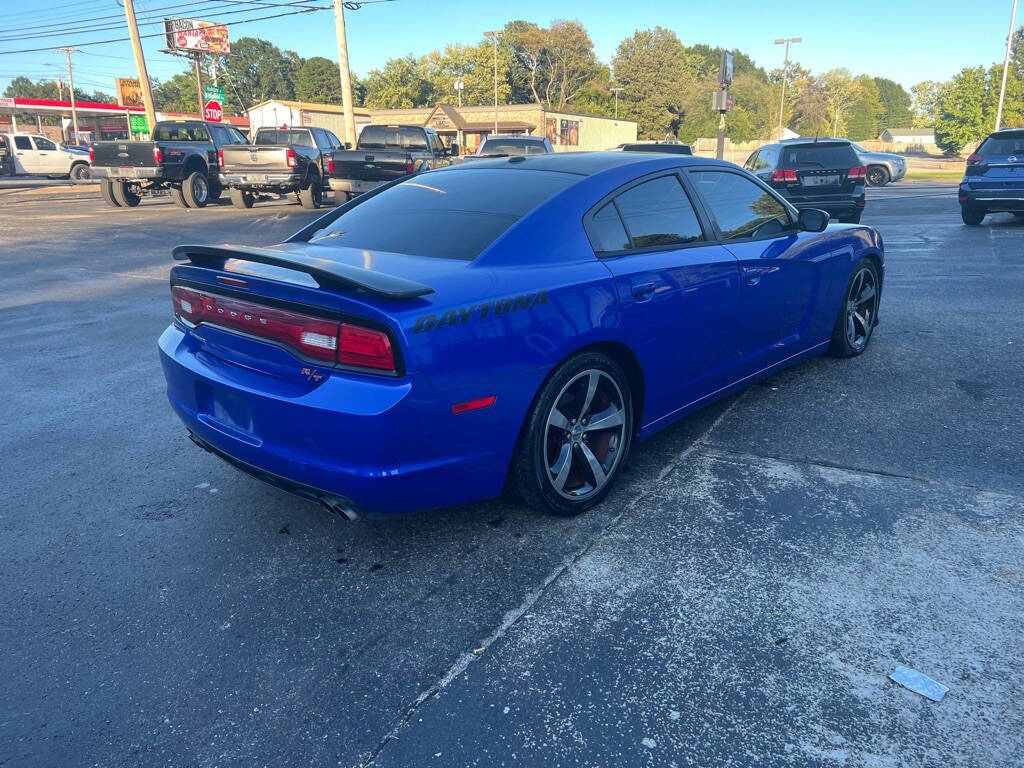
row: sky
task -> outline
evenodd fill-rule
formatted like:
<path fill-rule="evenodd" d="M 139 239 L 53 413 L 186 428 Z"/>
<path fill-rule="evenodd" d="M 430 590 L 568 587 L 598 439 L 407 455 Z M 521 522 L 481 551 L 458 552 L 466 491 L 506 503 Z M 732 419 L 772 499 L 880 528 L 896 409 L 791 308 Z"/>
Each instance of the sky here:
<path fill-rule="evenodd" d="M 485 0 L 394 0 L 390 2 L 371 1 L 358 10 L 346 12 L 351 70 L 361 76 L 395 56 L 423 54 L 449 43 L 476 43 L 486 30 L 499 28 L 514 17 L 544 25 L 561 18 L 580 20 L 588 30 L 599 58 L 610 63 L 619 42 L 636 30 L 660 25 L 675 31 L 685 45 L 701 43 L 744 51 L 767 70 L 782 65 L 783 48 L 772 43 L 778 37 L 802 37 L 804 42 L 791 47 L 791 59 L 817 73 L 840 66 L 853 73 L 887 77 L 908 87 L 922 80 L 946 80 L 965 66 L 989 65 L 1003 60 L 1012 0 L 979 0 L 966 14 L 963 3 L 938 0 L 867 1 L 855 4 L 800 0 L 772 3 L 754 0 L 733 0 L 728 3 L 640 0 L 628 3 L 605 0 L 519 0 L 494 4 Z M 76 87 L 113 92 L 113 78 L 136 75 L 128 41 L 89 47 L 82 42 L 127 36 L 124 29 L 29 39 L 33 25 L 61 23 L 107 15 L 123 21 L 123 7 L 115 0 L 33 0 L 30 11 L 12 0 L 0 0 L 0 93 L 15 75 L 51 79 L 65 69 L 65 55 L 49 49 L 38 53 L 11 54 L 4 51 L 64 45 L 80 45 L 73 57 Z M 333 15 L 329 10 L 245 24 L 231 24 L 235 20 L 274 13 L 270 8 L 219 16 L 219 12 L 238 9 L 237 0 L 211 0 L 205 9 L 194 0 L 186 13 L 173 13 L 174 7 L 189 0 L 135 0 L 136 14 L 156 18 L 169 14 L 228 22 L 230 37 L 257 36 L 306 56 L 337 57 Z M 150 76 L 164 80 L 188 68 L 188 60 L 159 52 L 162 39 L 143 41 Z M 142 34 L 159 32 L 159 24 L 142 27 Z M 330 5 L 330 0 L 307 0 L 314 5 Z M 259 0 L 265 5 L 297 0 Z M 1024 24 L 1023 8 L 1016 25 Z"/>

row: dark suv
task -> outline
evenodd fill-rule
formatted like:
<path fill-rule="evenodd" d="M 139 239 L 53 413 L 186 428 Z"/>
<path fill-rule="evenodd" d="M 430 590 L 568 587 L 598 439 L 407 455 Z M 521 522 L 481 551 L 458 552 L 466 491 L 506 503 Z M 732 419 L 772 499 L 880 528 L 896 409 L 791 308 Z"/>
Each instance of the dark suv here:
<path fill-rule="evenodd" d="M 979 225 L 987 213 L 998 212 L 1010 212 L 1019 217 L 1024 217 L 1024 128 L 999 130 L 987 137 L 973 154 L 967 157 L 965 175 L 960 184 L 958 195 L 964 224 Z"/>
<path fill-rule="evenodd" d="M 866 202 L 865 189 L 866 167 L 862 165 L 850 143 L 844 140 L 814 139 L 799 139 L 763 146 L 753 153 L 744 164 L 745 168 L 772 186 L 797 209 L 812 208 L 824 210 L 841 222 L 859 223 Z"/>

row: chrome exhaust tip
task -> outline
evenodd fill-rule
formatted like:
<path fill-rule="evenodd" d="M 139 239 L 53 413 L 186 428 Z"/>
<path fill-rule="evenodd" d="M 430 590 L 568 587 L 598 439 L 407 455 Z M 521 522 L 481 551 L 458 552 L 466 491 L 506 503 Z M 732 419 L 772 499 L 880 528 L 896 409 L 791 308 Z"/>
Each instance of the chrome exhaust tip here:
<path fill-rule="evenodd" d="M 319 501 L 331 512 L 341 515 L 351 522 L 357 521 L 359 516 L 351 504 L 346 500 L 339 497 L 329 496 L 322 496 Z"/>

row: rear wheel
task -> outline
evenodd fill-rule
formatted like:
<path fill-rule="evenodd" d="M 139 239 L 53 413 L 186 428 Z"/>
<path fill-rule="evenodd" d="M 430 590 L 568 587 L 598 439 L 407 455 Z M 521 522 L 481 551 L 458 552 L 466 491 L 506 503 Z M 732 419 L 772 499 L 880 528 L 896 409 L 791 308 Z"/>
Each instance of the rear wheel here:
<path fill-rule="evenodd" d="M 334 201 L 336 206 L 342 205 L 346 203 L 352 199 L 354 195 L 350 192 L 340 191 L 334 191 Z"/>
<path fill-rule="evenodd" d="M 182 190 L 180 186 L 171 186 L 169 189 L 169 195 L 176 205 L 182 208 L 188 208 L 189 206 L 185 198 Z"/>
<path fill-rule="evenodd" d="M 113 195 L 112 182 L 106 178 L 102 178 L 100 181 L 100 189 L 102 197 L 107 204 L 113 207 L 121 207 Z"/>
<path fill-rule="evenodd" d="M 889 171 L 883 166 L 868 166 L 866 180 L 869 185 L 879 187 L 884 186 L 890 182 L 891 178 Z"/>
<path fill-rule="evenodd" d="M 578 514 L 595 505 L 607 494 L 624 465 L 630 447 L 633 429 L 633 405 L 628 381 L 618 365 L 604 354 L 583 352 L 570 358 L 553 373 L 538 395 L 529 415 L 514 456 L 510 480 L 515 492 L 530 506 L 564 516 Z"/>
<path fill-rule="evenodd" d="M 874 262 L 863 258 L 854 270 L 838 314 L 831 341 L 830 352 L 836 357 L 853 357 L 863 352 L 869 342 L 877 321 L 880 282 L 878 270 Z"/>
<path fill-rule="evenodd" d="M 308 184 L 298 192 L 300 205 L 305 208 L 310 209 L 316 209 L 321 206 L 323 197 L 323 191 L 319 176 L 314 175 L 309 180 Z"/>
<path fill-rule="evenodd" d="M 841 217 L 840 220 L 841 223 L 848 223 L 859 224 L 861 220 L 862 213 L 863 212 L 859 211 L 855 214 L 849 215 L 845 217 Z"/>
<path fill-rule="evenodd" d="M 981 224 L 986 214 L 984 210 L 971 206 L 961 206 L 961 213 L 963 222 L 967 225 L 972 226 L 976 226 Z"/>
<path fill-rule="evenodd" d="M 200 208 L 205 207 L 210 198 L 210 190 L 209 181 L 204 173 L 196 171 L 189 174 L 182 184 L 181 190 L 185 200 L 190 208 Z"/>
<path fill-rule="evenodd" d="M 112 183 L 112 190 L 113 196 L 117 203 L 121 207 L 135 207 L 139 205 L 141 201 L 141 197 L 129 182 L 121 181 L 116 181 Z"/>
<path fill-rule="evenodd" d="M 248 209 L 253 207 L 255 199 L 253 194 L 236 188 L 231 188 L 229 191 L 230 198 L 233 205 L 238 208 Z"/>

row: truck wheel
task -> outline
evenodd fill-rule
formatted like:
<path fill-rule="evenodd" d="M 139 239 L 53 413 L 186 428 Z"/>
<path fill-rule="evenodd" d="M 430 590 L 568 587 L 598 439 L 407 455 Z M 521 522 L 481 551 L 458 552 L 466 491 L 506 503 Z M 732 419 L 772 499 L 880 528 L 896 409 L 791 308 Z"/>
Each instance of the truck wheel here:
<path fill-rule="evenodd" d="M 210 198 L 210 184 L 206 176 L 198 170 L 188 175 L 182 184 L 182 193 L 189 208 L 200 208 L 205 207 Z"/>
<path fill-rule="evenodd" d="M 91 167 L 86 163 L 82 162 L 80 163 L 75 163 L 70 170 L 69 178 L 76 181 L 82 181 L 91 178 Z"/>
<path fill-rule="evenodd" d="M 113 196 L 120 207 L 137 207 L 141 201 L 141 197 L 132 187 L 128 182 L 122 181 L 115 181 L 112 185 Z"/>
<path fill-rule="evenodd" d="M 100 189 L 102 198 L 112 207 L 120 207 L 120 205 L 114 197 L 111 180 L 103 177 L 100 181 Z"/>
<path fill-rule="evenodd" d="M 334 201 L 336 206 L 342 205 L 346 203 L 352 199 L 354 195 L 350 192 L 340 191 L 336 191 L 333 193 L 334 197 Z"/>
<path fill-rule="evenodd" d="M 318 176 L 312 177 L 307 185 L 299 191 L 299 201 L 302 207 L 309 209 L 316 209 L 321 206 L 323 197 L 323 192 L 320 180 Z"/>
<path fill-rule="evenodd" d="M 183 192 L 180 186 L 169 186 L 169 193 L 171 198 L 175 204 L 182 208 L 189 208 L 189 204 L 185 199 Z"/>
<path fill-rule="evenodd" d="M 235 207 L 247 209 L 252 208 L 255 200 L 253 194 L 244 191 L 240 189 L 230 188 L 229 191 L 230 198 L 232 203 Z"/>

